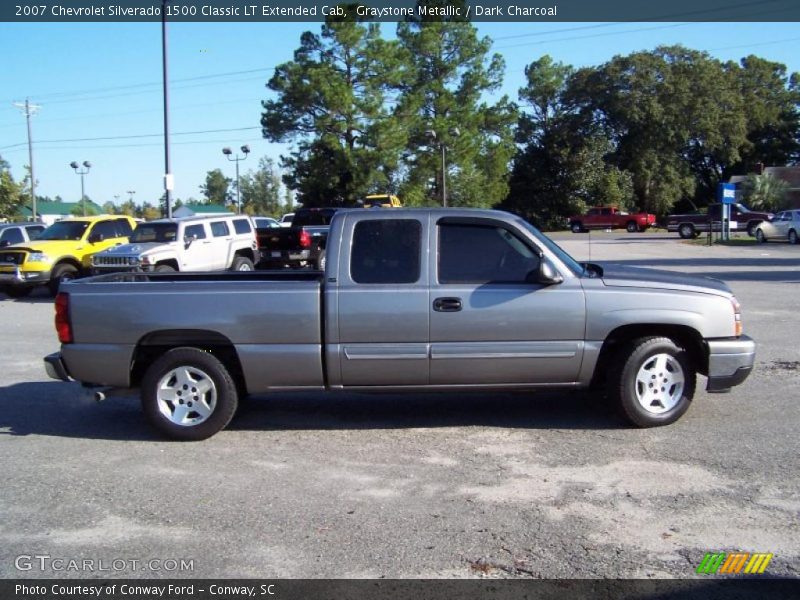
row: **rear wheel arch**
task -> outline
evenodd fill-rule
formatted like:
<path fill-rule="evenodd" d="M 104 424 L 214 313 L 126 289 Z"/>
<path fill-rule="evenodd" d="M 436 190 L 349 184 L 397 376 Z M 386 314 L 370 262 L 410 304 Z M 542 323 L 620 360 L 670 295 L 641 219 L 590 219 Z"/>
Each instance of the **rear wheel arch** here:
<path fill-rule="evenodd" d="M 227 368 L 233 379 L 241 396 L 247 395 L 246 384 L 240 359 L 233 343 L 224 335 L 214 331 L 190 329 L 176 329 L 152 332 L 142 337 L 138 342 L 133 353 L 130 369 L 130 387 L 138 387 L 141 383 L 147 368 L 162 356 L 171 350 L 183 347 L 191 347 L 211 354 L 216 358 Z"/>

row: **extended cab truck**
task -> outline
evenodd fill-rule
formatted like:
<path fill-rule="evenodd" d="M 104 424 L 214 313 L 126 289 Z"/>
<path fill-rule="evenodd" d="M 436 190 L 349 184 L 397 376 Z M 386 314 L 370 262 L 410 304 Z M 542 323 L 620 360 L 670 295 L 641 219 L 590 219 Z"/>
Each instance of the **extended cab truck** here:
<path fill-rule="evenodd" d="M 656 216 L 645 212 L 633 213 L 628 213 L 617 208 L 608 206 L 590 208 L 585 215 L 575 215 L 568 219 L 570 229 L 574 233 L 584 232 L 591 229 L 610 229 L 625 228 L 629 233 L 641 232 L 656 224 Z"/>
<path fill-rule="evenodd" d="M 666 221 L 666 227 L 669 232 L 676 232 L 684 239 L 691 239 L 696 237 L 702 232 L 712 231 L 717 232 L 722 231 L 722 205 L 718 203 L 713 203 L 708 206 L 707 213 L 700 213 L 669 215 Z M 730 230 L 737 232 L 747 232 L 751 237 L 755 237 L 758 225 L 763 221 L 767 221 L 774 217 L 772 213 L 752 211 L 742 204 L 737 203 L 730 205 Z"/>
<path fill-rule="evenodd" d="M 119 271 L 170 271 L 193 272 L 222 270 L 253 271 L 257 252 L 255 230 L 249 216 L 221 216 L 217 215 L 156 220 L 140 224 L 131 236 L 129 244 L 124 244 L 95 255 L 92 260 L 93 272 L 97 274 Z"/>
<path fill-rule="evenodd" d="M 175 439 L 206 439 L 229 424 L 241 395 L 283 390 L 413 391 L 584 388 L 594 386 L 606 388 L 628 421 L 640 427 L 664 425 L 677 420 L 690 407 L 698 372 L 706 376 L 708 391 L 723 391 L 744 381 L 754 364 L 755 342 L 743 335 L 739 304 L 723 281 L 674 273 L 608 265 L 578 264 L 549 239 L 520 218 L 498 211 L 455 209 L 359 210 L 337 212 L 331 225 L 326 271 L 208 274 L 113 274 L 66 284 L 56 300 L 56 325 L 62 351 L 44 358 L 50 377 L 110 388 L 140 388 L 144 411 L 156 428 Z"/>
<path fill-rule="evenodd" d="M 43 231 L 35 241 L 8 246 L 0 250 L 0 284 L 10 296 L 19 297 L 29 294 L 35 286 L 46 285 L 54 296 L 61 283 L 90 273 L 92 255 L 120 244 L 126 243 L 137 222 L 126 216 L 101 215 L 88 217 L 77 217 L 58 221 Z"/>

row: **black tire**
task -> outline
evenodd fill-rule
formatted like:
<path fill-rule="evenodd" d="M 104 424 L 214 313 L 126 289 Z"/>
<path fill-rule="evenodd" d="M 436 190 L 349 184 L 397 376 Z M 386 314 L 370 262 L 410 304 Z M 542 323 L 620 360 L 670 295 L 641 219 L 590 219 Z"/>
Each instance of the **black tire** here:
<path fill-rule="evenodd" d="M 324 250 L 321 250 L 317 257 L 316 262 L 316 269 L 320 271 L 324 271 L 326 262 L 326 254 Z"/>
<path fill-rule="evenodd" d="M 765 243 L 768 241 L 761 228 L 758 228 L 755 233 L 755 236 L 758 243 Z"/>
<path fill-rule="evenodd" d="M 696 382 L 696 373 L 685 350 L 666 337 L 644 337 L 633 341 L 622 349 L 615 362 L 616 367 L 609 377 L 609 398 L 615 401 L 621 415 L 631 424 L 643 428 L 668 425 L 676 421 L 688 410 L 695 392 Z M 653 383 L 664 384 L 661 388 L 653 387 Z M 651 390 L 653 399 L 649 400 Z M 682 384 L 677 383 L 682 378 Z"/>
<path fill-rule="evenodd" d="M 47 285 L 52 296 L 56 296 L 58 292 L 61 283 L 67 281 L 73 280 L 79 276 L 79 271 L 75 266 L 67 263 L 56 265 L 52 271 L 50 280 Z"/>
<path fill-rule="evenodd" d="M 580 233 L 584 231 L 583 228 L 582 223 L 578 221 L 577 221 L 570 223 L 570 228 L 573 233 Z"/>
<path fill-rule="evenodd" d="M 798 235 L 796 231 L 797 230 L 791 229 L 788 233 L 787 239 L 790 244 L 795 245 L 798 243 Z"/>
<path fill-rule="evenodd" d="M 154 271 L 157 272 L 175 272 L 176 270 L 174 267 L 168 264 L 160 264 L 155 267 Z"/>
<path fill-rule="evenodd" d="M 629 221 L 626 226 L 626 229 L 628 233 L 635 233 L 639 231 L 639 227 L 635 221 Z"/>
<path fill-rule="evenodd" d="M 236 256 L 233 260 L 230 269 L 232 271 L 242 271 L 246 272 L 255 270 L 253 263 L 249 258 L 241 256 Z"/>
<path fill-rule="evenodd" d="M 747 232 L 748 236 L 752 237 L 756 237 L 756 234 L 757 228 L 759 224 L 758 222 L 752 222 L 748 224 L 747 228 Z"/>
<path fill-rule="evenodd" d="M 226 427 L 234 416 L 238 406 L 237 387 L 226 367 L 210 353 L 195 348 L 183 347 L 170 350 L 154 362 L 147 370 L 142 381 L 141 392 L 142 407 L 147 418 L 158 431 L 172 439 L 184 441 L 197 441 L 209 438 Z M 205 394 L 188 384 L 189 388 L 178 384 L 179 377 L 191 382 L 213 382 L 213 387 Z M 171 400 L 165 397 L 168 390 L 175 390 L 176 394 L 186 393 L 185 399 Z M 208 410 L 208 415 L 204 416 L 199 412 L 190 410 L 201 406 Z M 174 422 L 182 419 L 181 414 L 191 421 L 184 425 Z M 170 386 L 170 381 L 174 381 L 174 387 Z"/>
<path fill-rule="evenodd" d="M 20 298 L 27 297 L 33 290 L 33 286 L 17 286 L 11 285 L 3 289 L 3 290 L 9 297 L 14 298 Z"/>
<path fill-rule="evenodd" d="M 693 239 L 698 235 L 693 224 L 688 223 L 684 223 L 679 226 L 678 230 L 679 236 L 683 239 Z"/>

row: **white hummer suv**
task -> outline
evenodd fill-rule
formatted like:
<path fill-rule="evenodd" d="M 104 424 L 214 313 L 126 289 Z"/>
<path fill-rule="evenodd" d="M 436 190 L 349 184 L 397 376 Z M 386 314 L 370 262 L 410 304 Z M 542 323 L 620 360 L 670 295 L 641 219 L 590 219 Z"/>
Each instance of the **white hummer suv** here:
<path fill-rule="evenodd" d="M 253 271 L 257 250 L 255 229 L 249 217 L 244 215 L 200 216 L 171 219 L 163 219 L 140 223 L 130 237 L 129 243 L 114 247 L 94 255 L 92 262 L 93 272 L 97 274 L 119 271 L 170 271 L 197 272 L 222 270 Z"/>

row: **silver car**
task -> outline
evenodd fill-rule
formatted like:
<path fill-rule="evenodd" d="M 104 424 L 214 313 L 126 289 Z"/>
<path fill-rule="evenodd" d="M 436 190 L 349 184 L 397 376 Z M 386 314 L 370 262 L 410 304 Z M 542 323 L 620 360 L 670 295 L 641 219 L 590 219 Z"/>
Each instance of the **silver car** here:
<path fill-rule="evenodd" d="M 771 220 L 761 222 L 756 229 L 756 238 L 759 243 L 765 243 L 770 240 L 786 240 L 791 244 L 798 244 L 798 231 L 800 231 L 800 210 L 790 210 L 777 213 Z"/>

